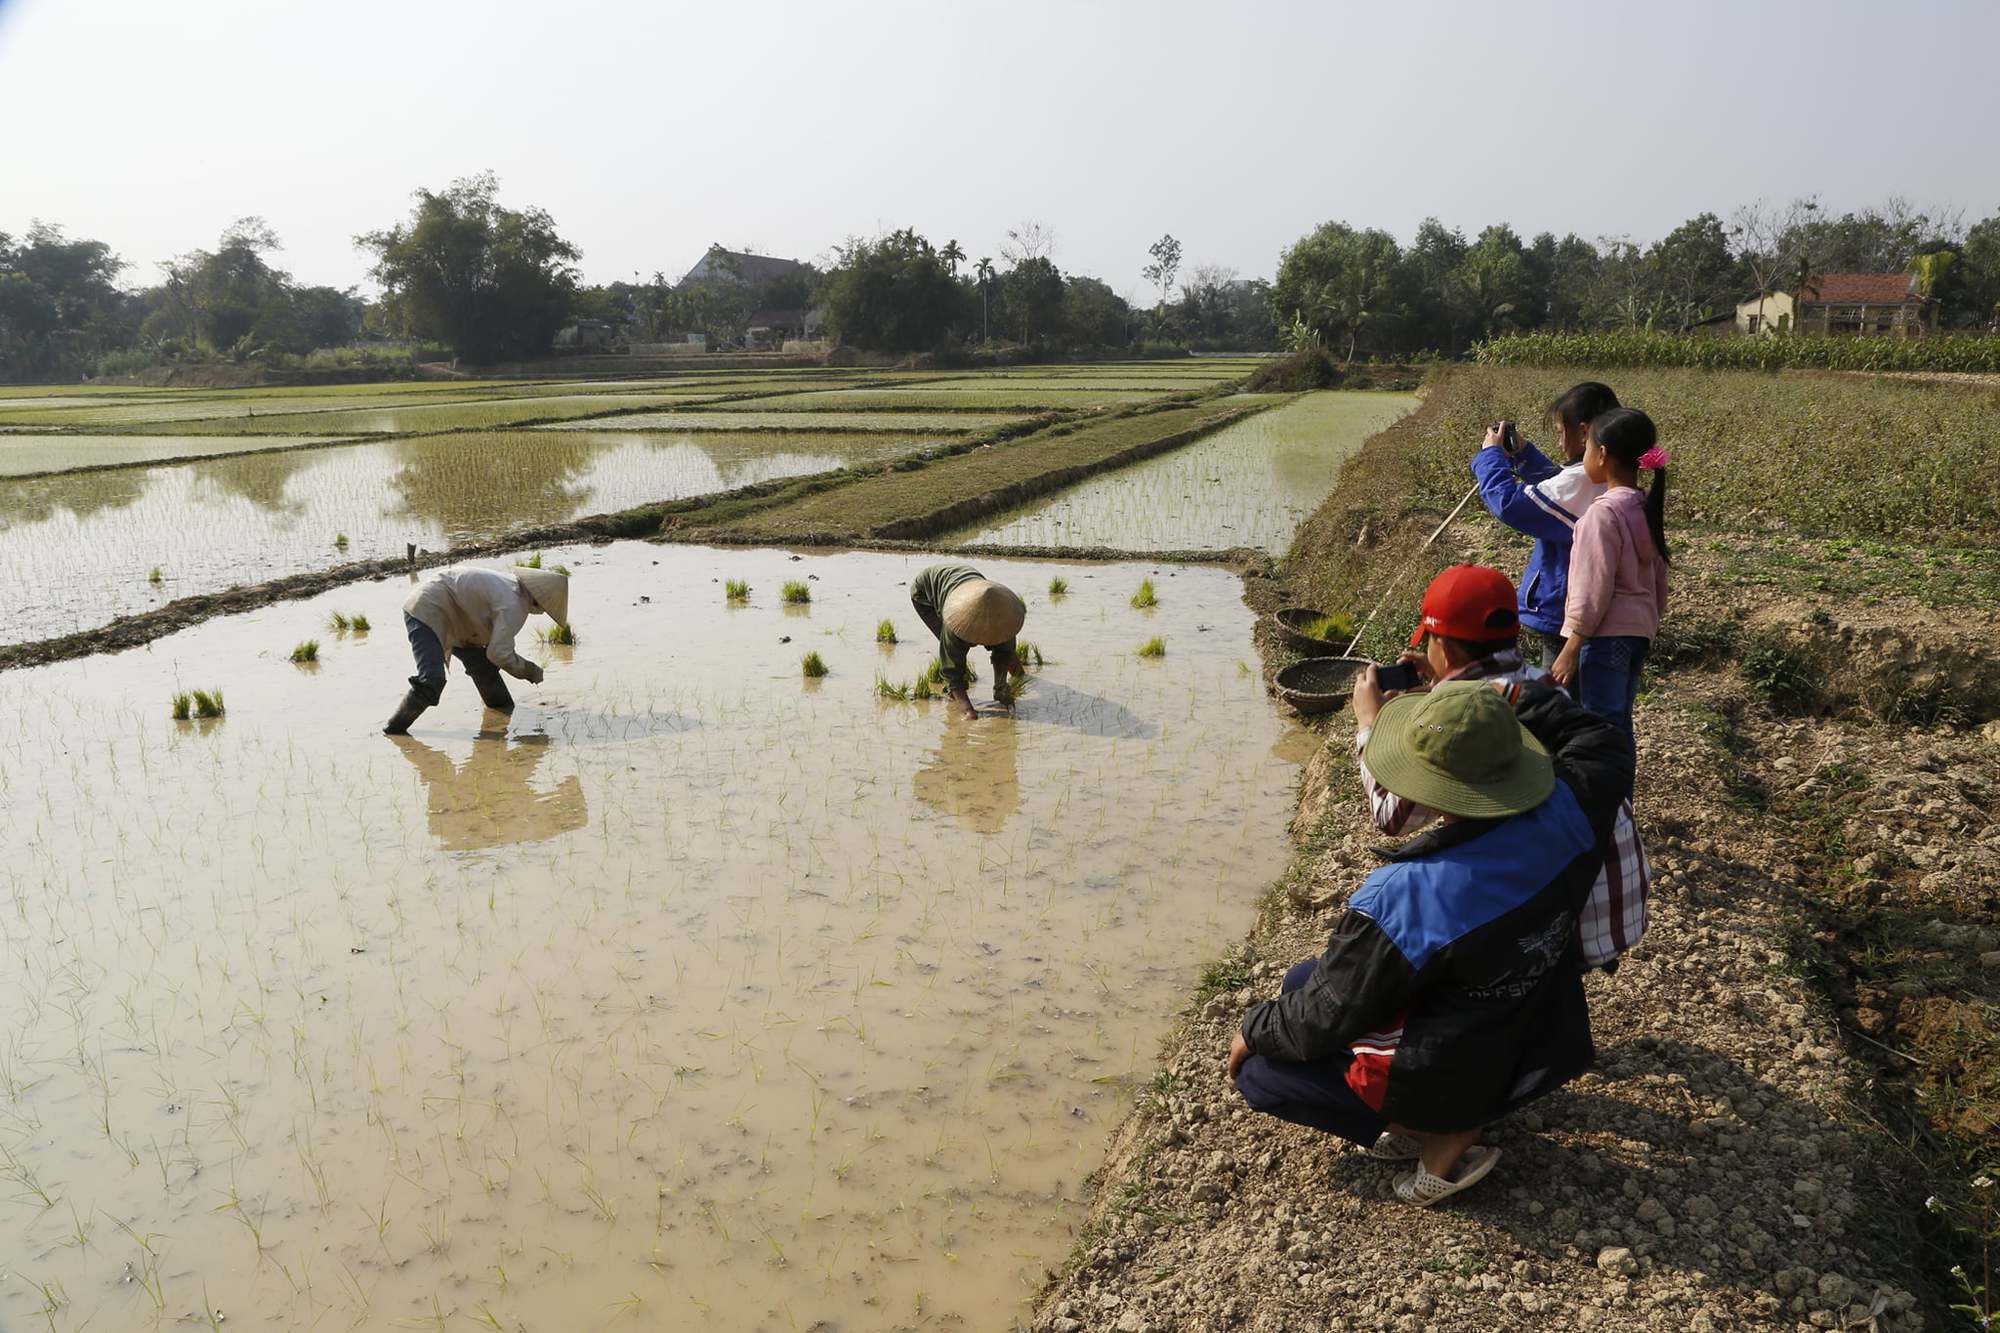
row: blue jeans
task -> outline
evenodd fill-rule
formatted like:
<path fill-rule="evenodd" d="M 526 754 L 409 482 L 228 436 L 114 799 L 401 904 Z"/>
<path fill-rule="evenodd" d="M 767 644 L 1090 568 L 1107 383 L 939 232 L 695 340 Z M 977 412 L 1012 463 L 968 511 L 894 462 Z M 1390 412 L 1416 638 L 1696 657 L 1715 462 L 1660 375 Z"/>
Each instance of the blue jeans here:
<path fill-rule="evenodd" d="M 1575 686 L 1576 700 L 1581 706 L 1618 725 L 1630 740 L 1633 734 L 1632 712 L 1640 684 L 1642 669 L 1650 649 L 1650 639 L 1634 636 L 1610 636 L 1588 639 L 1582 644 Z"/>
<path fill-rule="evenodd" d="M 1323 1061 L 1308 1064 L 1274 1061 L 1253 1053 L 1242 1065 L 1235 1087 L 1252 1108 L 1285 1120 L 1329 1132 L 1362 1146 L 1372 1146 L 1387 1127 L 1387 1120 L 1363 1101 L 1344 1078 L 1352 1055 L 1342 1052 Z M 1311 958 L 1292 967 L 1283 982 L 1282 993 L 1289 993 L 1304 985 L 1316 971 L 1320 961 Z"/>

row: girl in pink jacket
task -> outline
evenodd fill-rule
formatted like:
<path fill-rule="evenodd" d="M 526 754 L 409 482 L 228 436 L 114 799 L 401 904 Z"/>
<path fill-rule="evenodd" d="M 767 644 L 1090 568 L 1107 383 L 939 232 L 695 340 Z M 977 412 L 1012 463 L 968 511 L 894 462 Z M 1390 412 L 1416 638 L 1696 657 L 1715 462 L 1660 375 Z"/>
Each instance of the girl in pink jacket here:
<path fill-rule="evenodd" d="M 1550 670 L 1583 706 L 1618 724 L 1629 737 L 1641 672 L 1667 601 L 1669 553 L 1664 530 L 1664 507 L 1667 489 L 1666 451 L 1658 446 L 1655 424 L 1641 411 L 1617 407 L 1594 418 L 1590 425 L 1581 464 L 1590 480 L 1607 486 L 1577 524 L 1572 547 L 1563 629 L 1564 645 Z M 1656 473 L 1647 491 L 1637 488 L 1641 471 Z"/>

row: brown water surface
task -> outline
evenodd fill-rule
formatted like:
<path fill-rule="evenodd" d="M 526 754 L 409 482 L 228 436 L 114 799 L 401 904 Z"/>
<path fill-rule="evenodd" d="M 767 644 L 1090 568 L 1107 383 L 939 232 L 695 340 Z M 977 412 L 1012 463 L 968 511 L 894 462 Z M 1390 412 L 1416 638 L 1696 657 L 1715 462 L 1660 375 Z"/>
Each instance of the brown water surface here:
<path fill-rule="evenodd" d="M 925 558 L 626 545 L 548 552 L 574 569 L 574 649 L 531 648 L 549 672 L 509 719 L 484 712 L 461 672 L 407 740 L 377 734 L 410 669 L 394 579 L 208 623 L 133 652 L 0 675 L 3 964 L 0 985 L 0 1328 L 222 1328 L 1004 1328 L 1070 1243 L 1084 1178 L 1203 958 L 1237 940 L 1282 861 L 1293 768 L 1282 724 L 1245 661 L 1251 625 L 1237 579 L 1213 570 L 986 563 L 986 571 L 1029 594 L 1028 636 L 1048 658 L 1011 715 L 952 722 L 939 706 L 878 701 L 874 676 L 911 679 L 931 653 L 904 588 Z M 221 687 L 225 717 L 173 723 L 170 693 Z M 788 578 L 809 583 L 810 606 L 781 611 L 777 589 Z M 370 616 L 371 634 L 327 630 L 334 610 Z M 315 671 L 284 659 L 307 636 L 322 643 Z M 808 685 L 798 657 L 820 650 L 833 674 Z M 1127 605 L 1143 576 L 1161 592 L 1157 611 Z M 748 606 L 724 606 L 723 578 L 754 585 Z M 1156 634 L 1168 655 L 1143 662 L 1131 650 Z M 1039 595 L 1057 571 L 1073 591 L 1058 602 Z M 883 616 L 905 641 L 877 647 Z"/>

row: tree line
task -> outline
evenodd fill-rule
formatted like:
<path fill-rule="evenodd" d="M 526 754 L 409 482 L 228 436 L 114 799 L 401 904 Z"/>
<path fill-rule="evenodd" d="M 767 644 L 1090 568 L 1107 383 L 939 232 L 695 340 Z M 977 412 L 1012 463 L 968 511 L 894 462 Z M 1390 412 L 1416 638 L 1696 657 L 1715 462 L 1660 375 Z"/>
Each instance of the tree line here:
<path fill-rule="evenodd" d="M 1810 197 L 1777 206 L 1760 203 L 1737 208 L 1728 221 L 1713 213 L 1697 214 L 1648 246 L 1618 236 L 1592 241 L 1545 232 L 1525 241 L 1507 224 L 1489 225 L 1474 238 L 1427 218 L 1406 247 L 1387 231 L 1328 221 L 1283 251 L 1272 293 L 1275 315 L 1289 345 L 1314 341 L 1345 356 L 1460 355 L 1492 337 L 1529 332 L 1689 332 L 1754 295 L 1806 291 L 1819 276 L 1840 272 L 1913 272 L 1923 293 L 1937 299 L 1943 328 L 1991 332 L 2000 321 L 2000 214 L 1966 227 L 1960 214 L 1929 214 L 1896 197 L 1877 207 L 1834 215 Z"/>
<path fill-rule="evenodd" d="M 753 282 L 719 249 L 704 280 L 582 283 L 578 252 L 544 209 L 505 207 L 489 172 L 417 192 L 409 217 L 354 239 L 370 257 L 380 296 L 299 283 L 275 263 L 280 238 L 259 218 L 240 219 L 209 248 L 163 260 L 151 285 L 120 286 L 129 265 L 103 244 L 37 221 L 19 238 L 0 232 L 0 380 L 72 379 L 182 360 L 284 361 L 357 345 L 423 344 L 479 364 L 544 356 L 566 324 L 599 319 L 629 342 L 661 342 L 701 333 L 712 348 L 740 343 L 756 310 L 816 310 L 826 335 L 846 345 L 901 354 L 1010 342 L 1044 354 L 1129 353 L 1153 347 L 1250 351 L 1318 344 L 1347 357 L 1457 356 L 1498 335 L 1534 332 L 1643 331 L 1685 333 L 1756 292 L 1798 291 L 1826 272 L 1913 270 L 1949 329 L 1991 331 L 2000 319 L 2000 215 L 1966 226 L 1959 214 L 1930 214 L 1893 197 L 1882 206 L 1834 215 L 1811 199 L 1696 215 L 1653 243 L 1543 233 L 1525 241 L 1505 223 L 1468 236 L 1429 218 L 1405 246 L 1387 231 L 1328 221 L 1282 251 L 1274 283 L 1210 263 L 1183 267 L 1183 245 L 1169 233 L 1149 246 L 1142 274 L 1153 291 L 1150 303 L 1057 263 L 1054 233 L 1034 222 L 1010 230 L 997 256 L 970 257 L 954 238 L 939 244 L 911 228 L 836 243 L 826 261 Z"/>

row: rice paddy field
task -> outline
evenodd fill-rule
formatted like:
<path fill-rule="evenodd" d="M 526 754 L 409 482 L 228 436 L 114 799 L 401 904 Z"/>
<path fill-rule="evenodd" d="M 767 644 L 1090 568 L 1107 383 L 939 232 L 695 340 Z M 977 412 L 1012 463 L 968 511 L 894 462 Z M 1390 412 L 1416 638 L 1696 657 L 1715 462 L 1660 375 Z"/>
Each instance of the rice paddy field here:
<path fill-rule="evenodd" d="M 1333 489 L 1343 463 L 1370 437 L 1416 407 L 1415 395 L 1330 391 L 1311 394 L 1235 423 L 1191 445 L 1097 478 L 939 538 L 945 543 L 1149 550 L 1256 548 L 1278 556 L 1288 548 L 1300 524 Z"/>
<path fill-rule="evenodd" d="M 723 491 L 758 481 L 886 462 L 922 449 L 937 438 L 922 432 L 885 434 L 752 431 L 635 433 L 601 431 L 446 434 L 214 458 L 177 465 L 80 471 L 0 483 L 0 574 L 20 589 L 10 614 L 0 620 L 0 643 L 24 642 L 77 632 L 191 593 L 206 593 L 363 559 L 401 556 L 409 543 L 430 551 L 652 502 Z"/>
<path fill-rule="evenodd" d="M 189 596 L 401 553 L 410 545 L 430 551 L 657 502 L 685 500 L 777 478 L 876 465 L 1030 419 L 1076 419 L 1230 383 L 1246 365 L 1190 360 L 1166 375 L 1151 364 L 1053 368 L 1028 374 L 811 369 L 707 371 L 574 381 L 452 381 L 214 390 L 92 385 L 0 388 L 0 572 L 29 590 L 15 614 L 0 621 L 0 646 L 75 634 Z"/>
<path fill-rule="evenodd" d="M 0 673 L 0 818 L 14 831 L 0 875 L 8 974 L 0 996 L 0 1327 L 1005 1328 L 1068 1248 L 1083 1184 L 1200 960 L 1240 935 L 1283 861 L 1296 747 L 1249 666 L 1251 621 L 1236 577 L 1213 569 L 991 561 L 985 572 L 1031 594 L 1027 629 L 1044 661 L 1009 714 L 993 707 L 982 654 L 979 721 L 947 721 L 941 705 L 879 698 L 877 683 L 913 680 L 933 652 L 906 598 L 925 555 L 817 554 L 628 543 L 547 551 L 574 571 L 575 646 L 526 645 L 548 672 L 509 719 L 484 712 L 461 672 L 406 739 L 377 733 L 411 667 L 398 616 L 406 582 L 361 583 L 197 625 L 136 651 Z M 176 723 L 169 696 L 211 690 L 222 715 Z M 330 630 L 334 614 L 367 616 L 369 633 Z M 1130 605 L 1148 578 L 1158 605 Z M 802 678 L 807 651 L 829 674 Z M 288 660 L 311 637 L 317 661 Z"/>

